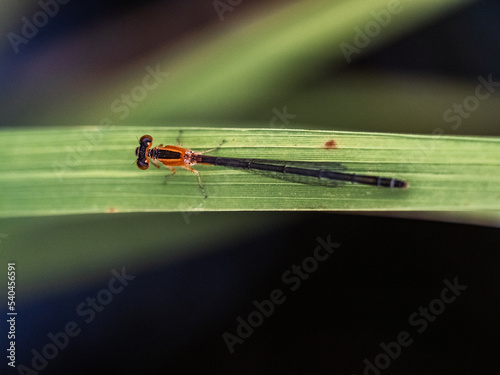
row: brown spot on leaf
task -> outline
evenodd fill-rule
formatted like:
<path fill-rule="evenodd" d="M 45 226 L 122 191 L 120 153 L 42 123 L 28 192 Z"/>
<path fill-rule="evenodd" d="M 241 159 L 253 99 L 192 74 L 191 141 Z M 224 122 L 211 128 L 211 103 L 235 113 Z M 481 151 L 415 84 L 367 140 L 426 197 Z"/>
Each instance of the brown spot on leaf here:
<path fill-rule="evenodd" d="M 336 149 L 337 147 L 337 146 L 334 140 L 330 140 L 325 143 L 324 148 L 328 150 L 331 149 Z"/>

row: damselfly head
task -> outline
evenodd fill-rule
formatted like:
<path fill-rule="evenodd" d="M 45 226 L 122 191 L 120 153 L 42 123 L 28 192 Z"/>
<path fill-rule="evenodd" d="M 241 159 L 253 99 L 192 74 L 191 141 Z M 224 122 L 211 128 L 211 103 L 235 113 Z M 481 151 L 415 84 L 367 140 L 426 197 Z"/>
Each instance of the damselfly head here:
<path fill-rule="evenodd" d="M 148 149 L 151 147 L 153 138 L 149 135 L 144 135 L 139 139 L 140 146 L 136 148 L 135 153 L 138 159 L 137 159 L 136 163 L 139 168 L 143 170 L 148 169 L 149 165 L 148 156 Z"/>

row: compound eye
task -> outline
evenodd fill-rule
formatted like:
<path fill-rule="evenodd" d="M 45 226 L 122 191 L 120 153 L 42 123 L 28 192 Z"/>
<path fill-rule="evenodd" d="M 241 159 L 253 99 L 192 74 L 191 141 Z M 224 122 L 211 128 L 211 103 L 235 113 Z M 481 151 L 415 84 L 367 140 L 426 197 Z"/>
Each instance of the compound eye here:
<path fill-rule="evenodd" d="M 153 139 L 150 135 L 144 135 L 140 138 L 139 143 L 141 144 L 148 143 L 152 143 Z"/>
<path fill-rule="evenodd" d="M 141 147 L 137 147 L 135 151 L 135 155 L 138 157 L 139 156 L 140 148 Z"/>
<path fill-rule="evenodd" d="M 144 160 L 137 160 L 137 165 L 139 169 L 144 170 L 148 169 L 149 167 L 149 162 Z"/>

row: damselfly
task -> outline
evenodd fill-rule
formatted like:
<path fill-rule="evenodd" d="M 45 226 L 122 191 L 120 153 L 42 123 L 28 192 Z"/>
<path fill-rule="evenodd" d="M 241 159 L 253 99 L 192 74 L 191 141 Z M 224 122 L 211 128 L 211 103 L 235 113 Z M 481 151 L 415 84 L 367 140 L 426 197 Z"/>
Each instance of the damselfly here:
<path fill-rule="evenodd" d="M 337 163 L 331 163 L 329 168 L 325 162 L 310 162 L 255 159 L 209 156 L 204 154 L 215 149 L 202 152 L 196 152 L 179 146 L 161 145 L 151 148 L 153 139 L 150 135 L 143 135 L 139 141 L 140 146 L 136 148 L 137 166 L 143 170 L 148 169 L 151 161 L 155 167 L 159 168 L 161 162 L 175 174 L 175 167 L 181 167 L 197 175 L 198 183 L 203 193 L 207 197 L 198 171 L 191 167 L 196 164 L 220 166 L 258 173 L 270 177 L 282 179 L 299 183 L 336 187 L 338 182 L 345 182 L 389 188 L 403 188 L 407 186 L 406 182 L 398 179 L 375 176 L 360 175 L 341 172 L 332 169 L 345 169 Z"/>

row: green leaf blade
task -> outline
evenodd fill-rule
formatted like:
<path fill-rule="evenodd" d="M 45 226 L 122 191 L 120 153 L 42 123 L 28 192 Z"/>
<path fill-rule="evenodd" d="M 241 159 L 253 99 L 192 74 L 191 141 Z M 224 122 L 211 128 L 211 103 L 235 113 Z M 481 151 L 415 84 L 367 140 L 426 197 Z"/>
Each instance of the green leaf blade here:
<path fill-rule="evenodd" d="M 30 129 L 2 131 L 2 148 L 0 213 L 2 217 L 115 212 L 172 212 L 280 210 L 412 211 L 427 210 L 500 210 L 500 142 L 499 138 L 473 137 L 417 136 L 411 135 L 297 130 L 251 129 L 183 128 L 182 146 L 198 151 L 209 149 L 226 140 L 224 146 L 217 152 L 217 156 L 340 163 L 351 173 L 397 178 L 407 181 L 409 185 L 407 189 L 390 189 L 344 183 L 336 188 L 298 184 L 226 168 L 201 165 L 196 166 L 209 197 L 205 200 L 193 173 L 180 169 L 174 177 L 164 178 L 171 173 L 166 168 L 141 171 L 135 165 L 134 151 L 138 144 L 136 139 L 145 133 L 153 135 L 154 144 L 175 144 L 179 129 L 163 127 L 125 127 L 117 128 L 84 127 L 51 129 L 43 131 Z M 11 149 L 18 139 L 23 139 L 25 145 Z M 332 139 L 336 145 L 333 149 L 324 146 Z"/>

